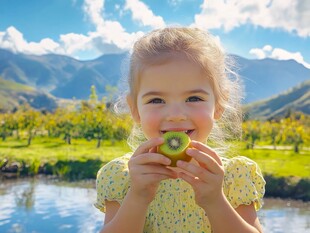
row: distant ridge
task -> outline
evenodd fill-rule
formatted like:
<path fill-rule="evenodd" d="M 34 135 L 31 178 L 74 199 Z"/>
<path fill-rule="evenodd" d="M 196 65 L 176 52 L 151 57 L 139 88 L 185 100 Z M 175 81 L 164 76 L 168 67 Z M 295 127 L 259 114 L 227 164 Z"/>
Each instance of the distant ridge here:
<path fill-rule="evenodd" d="M 280 94 L 264 100 L 245 105 L 244 107 L 244 111 L 247 117 L 251 119 L 256 119 L 265 120 L 274 118 L 278 117 L 282 117 L 289 112 L 301 112 L 305 114 L 310 114 L 310 80 L 308 80 L 292 88 L 287 91 Z"/>
<path fill-rule="evenodd" d="M 39 93 L 45 93 L 53 103 L 52 99 L 61 99 L 76 100 L 89 98 L 91 86 L 95 84 L 97 94 L 100 98 L 106 95 L 106 85 L 117 86 L 125 74 L 124 70 L 128 69 L 128 53 L 104 55 L 93 60 L 87 61 L 80 61 L 73 58 L 61 55 L 51 54 L 41 56 L 21 54 L 16 54 L 4 49 L 0 49 L 0 78 L 31 87 Z M 303 82 L 310 79 L 310 70 L 293 60 L 282 61 L 267 58 L 262 60 L 252 59 L 246 59 L 235 55 L 231 55 L 236 61 L 239 73 L 245 87 L 245 97 L 244 104 L 252 103 L 278 95 Z M 5 97 L 7 100 L 9 93 L 13 92 L 6 92 Z M 300 100 L 302 103 L 297 104 L 306 104 L 306 100 Z M 17 98 L 15 93 L 12 99 Z M 276 112 L 273 108 L 272 112 Z"/>
<path fill-rule="evenodd" d="M 296 62 L 295 60 L 276 60 L 268 58 L 262 59 L 261 60 L 255 59 L 252 60 L 243 58 L 238 56 L 233 56 L 235 59 L 239 68 L 238 74 L 239 73 L 244 83 L 245 87 L 245 103 L 249 103 L 257 101 L 268 98 L 274 95 L 279 94 L 303 82 L 303 81 L 310 80 L 310 69 L 308 69 L 301 64 Z"/>
<path fill-rule="evenodd" d="M 90 61 L 79 61 L 70 57 L 53 54 L 38 56 L 34 55 L 16 54 L 0 48 L 0 77 L 2 77 L 6 80 L 10 80 L 19 83 L 34 87 L 34 88 L 46 91 L 59 98 L 76 99 L 87 99 L 89 96 L 89 92 L 92 85 L 96 86 L 97 93 L 101 98 L 105 93 L 105 88 L 107 85 L 116 86 L 122 75 L 121 67 L 126 58 L 127 54 L 117 54 L 105 55 Z"/>
<path fill-rule="evenodd" d="M 42 92 L 35 89 L 35 88 L 31 87 L 11 81 L 5 80 L 0 77 L 0 112 L 4 112 L 13 110 L 23 104 L 28 104 L 32 107 L 36 109 L 45 110 L 54 110 L 58 106 L 56 98 L 47 93 Z"/>

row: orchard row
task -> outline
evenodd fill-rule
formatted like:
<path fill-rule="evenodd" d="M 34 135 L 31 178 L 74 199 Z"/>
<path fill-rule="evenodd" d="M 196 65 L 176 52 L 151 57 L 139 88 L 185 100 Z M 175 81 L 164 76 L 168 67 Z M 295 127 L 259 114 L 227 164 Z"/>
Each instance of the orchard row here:
<path fill-rule="evenodd" d="M 97 146 L 99 148 L 102 140 L 122 140 L 127 138 L 132 127 L 132 122 L 128 114 L 117 115 L 110 110 L 104 102 L 82 101 L 78 107 L 74 106 L 68 106 L 63 108 L 59 108 L 52 113 L 33 110 L 29 107 L 25 106 L 11 113 L 6 113 L 0 114 L 0 136 L 4 141 L 8 137 L 14 137 L 17 139 L 27 138 L 28 145 L 30 145 L 33 137 L 62 137 L 69 145 L 74 138 L 84 138 L 88 140 L 97 140 Z M 242 138 L 246 143 L 248 149 L 253 149 L 258 142 L 263 142 L 264 144 L 271 145 L 275 148 L 279 145 L 292 145 L 296 153 L 302 145 L 308 147 L 310 143 L 310 115 L 296 114 L 285 118 L 269 121 L 264 121 L 250 120 L 243 122 L 242 126 L 243 130 Z"/>

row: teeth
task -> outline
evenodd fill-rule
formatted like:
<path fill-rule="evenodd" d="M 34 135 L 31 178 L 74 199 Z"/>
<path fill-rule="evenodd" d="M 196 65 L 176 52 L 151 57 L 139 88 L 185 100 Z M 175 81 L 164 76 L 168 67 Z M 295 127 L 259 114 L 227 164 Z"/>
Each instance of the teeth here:
<path fill-rule="evenodd" d="M 179 132 L 183 132 L 187 134 L 191 132 L 193 130 L 183 130 L 185 131 L 181 131 Z M 162 131 L 164 133 L 169 131 Z"/>

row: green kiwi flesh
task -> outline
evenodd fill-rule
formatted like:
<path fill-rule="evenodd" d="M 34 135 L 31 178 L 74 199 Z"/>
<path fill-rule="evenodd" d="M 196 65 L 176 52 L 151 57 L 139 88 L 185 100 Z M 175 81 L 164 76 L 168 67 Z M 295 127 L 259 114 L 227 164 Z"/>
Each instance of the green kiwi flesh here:
<path fill-rule="evenodd" d="M 169 131 L 171 132 L 166 132 L 163 136 L 164 140 L 165 140 L 163 144 L 159 146 L 158 151 L 160 153 L 172 160 L 170 166 L 175 167 L 176 167 L 176 162 L 179 160 L 189 161 L 192 158 L 186 154 L 186 150 L 189 146 L 191 140 L 187 134 L 183 132 L 177 132 Z"/>

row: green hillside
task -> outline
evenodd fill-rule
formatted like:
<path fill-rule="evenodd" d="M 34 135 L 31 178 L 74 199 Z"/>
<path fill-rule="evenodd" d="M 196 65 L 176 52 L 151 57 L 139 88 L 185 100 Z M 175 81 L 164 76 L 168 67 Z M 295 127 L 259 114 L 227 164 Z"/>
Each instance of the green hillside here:
<path fill-rule="evenodd" d="M 248 119 L 257 119 L 264 120 L 273 118 L 277 117 L 281 117 L 285 116 L 289 112 L 301 112 L 305 114 L 310 114 L 310 79 L 300 84 L 279 95 L 272 97 L 268 99 L 248 104 L 244 106 L 244 111 Z"/>
<path fill-rule="evenodd" d="M 34 90 L 34 88 L 18 83 L 17 83 L 13 81 L 5 80 L 1 77 L 0 78 L 0 90 L 2 94 L 2 92 L 13 91 L 26 91 L 33 92 Z"/>
<path fill-rule="evenodd" d="M 0 112 L 4 112 L 9 111 L 23 104 L 27 103 L 31 106 L 37 109 L 45 109 L 50 110 L 54 109 L 57 105 L 54 97 L 48 94 L 38 91 L 31 87 L 21 84 L 8 80 L 6 80 L 0 77 Z"/>

